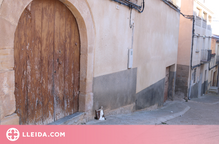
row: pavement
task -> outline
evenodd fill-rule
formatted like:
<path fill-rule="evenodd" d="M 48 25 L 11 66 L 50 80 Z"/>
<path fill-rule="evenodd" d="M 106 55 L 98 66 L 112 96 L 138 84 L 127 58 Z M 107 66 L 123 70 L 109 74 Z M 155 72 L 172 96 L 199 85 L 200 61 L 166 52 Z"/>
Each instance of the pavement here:
<path fill-rule="evenodd" d="M 190 110 L 185 113 L 182 117 L 177 117 L 173 119 L 166 121 L 166 124 L 169 125 L 219 125 L 219 95 L 213 94 L 208 94 L 198 98 L 196 98 L 189 101 L 189 102 L 185 104 L 190 107 Z"/>
<path fill-rule="evenodd" d="M 188 102 L 186 102 L 182 99 L 177 99 L 173 101 L 168 101 L 164 103 L 164 106 L 158 109 L 149 111 L 150 110 L 144 110 L 138 111 L 128 114 L 119 115 L 107 116 L 106 117 L 107 120 L 103 121 L 93 120 L 86 123 L 88 125 L 219 125 L 219 95 L 213 94 L 208 94 L 199 98 L 195 98 L 193 99 Z"/>
<path fill-rule="evenodd" d="M 144 110 L 134 112 L 130 114 L 118 115 L 110 116 L 106 116 L 106 120 L 105 121 L 101 121 L 95 120 L 88 122 L 87 125 L 155 125 L 163 123 L 166 121 L 182 115 L 187 112 L 190 108 L 190 107 L 181 102 L 176 101 L 176 102 L 167 101 L 162 108 L 150 111 Z"/>

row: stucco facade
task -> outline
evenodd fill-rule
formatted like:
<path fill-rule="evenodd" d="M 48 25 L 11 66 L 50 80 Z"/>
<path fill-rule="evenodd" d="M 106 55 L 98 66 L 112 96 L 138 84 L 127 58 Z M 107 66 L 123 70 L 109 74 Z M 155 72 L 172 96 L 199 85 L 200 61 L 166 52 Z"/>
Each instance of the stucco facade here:
<path fill-rule="evenodd" d="M 219 60 L 219 37 L 217 35 L 213 35 L 212 38 L 211 44 L 212 56 L 211 61 L 209 67 L 209 81 L 210 79 L 209 87 L 213 86 L 214 87 L 218 87 L 218 66 L 219 62 L 218 64 Z"/>
<path fill-rule="evenodd" d="M 180 21 L 180 26 L 178 52 L 177 71 L 176 88 L 176 92 L 183 97 L 189 98 L 201 96 L 202 94 L 206 93 L 209 85 L 209 81 L 210 81 L 208 77 L 209 73 L 209 64 L 211 60 L 210 55 L 211 57 L 211 38 L 212 34 L 211 23 L 211 19 L 213 14 L 211 10 L 206 6 L 206 4 L 201 1 L 197 0 L 182 0 L 181 11 L 186 14 L 194 16 L 194 27 L 193 26 L 193 21 L 185 18 L 181 16 Z M 193 28 L 195 29 L 193 33 Z"/>
<path fill-rule="evenodd" d="M 146 0 L 144 12 L 142 13 L 113 1 L 109 0 L 105 1 L 99 0 L 61 0 L 70 10 L 75 17 L 78 24 L 81 43 L 80 72 L 80 84 L 79 111 L 85 113 L 85 120 L 94 118 L 94 111 L 102 105 L 107 114 L 111 114 L 129 112 L 154 106 L 162 106 L 164 101 L 165 81 L 167 67 L 168 69 L 168 96 L 174 97 L 178 47 L 180 14 L 161 1 Z M 14 35 L 20 16 L 25 8 L 32 0 L 22 0 L 16 1 L 10 0 L 0 1 L 0 59 L 0 124 L 19 124 L 19 118 L 16 113 L 14 89 L 15 85 L 14 78 Z M 127 68 L 128 62 L 128 51 L 133 48 L 133 65 L 131 69 Z M 189 62 L 179 63 L 185 65 L 189 65 Z M 141 5 L 141 0 L 136 3 Z"/>

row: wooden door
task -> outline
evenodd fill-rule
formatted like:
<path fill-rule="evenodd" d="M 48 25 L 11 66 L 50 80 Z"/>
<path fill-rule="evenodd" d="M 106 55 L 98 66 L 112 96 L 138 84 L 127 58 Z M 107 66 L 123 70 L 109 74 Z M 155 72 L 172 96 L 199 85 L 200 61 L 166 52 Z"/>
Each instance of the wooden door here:
<path fill-rule="evenodd" d="M 170 67 L 167 67 L 166 70 L 165 82 L 164 91 L 164 103 L 167 99 L 169 94 L 169 77 Z"/>
<path fill-rule="evenodd" d="M 213 86 L 216 86 L 216 79 L 217 81 L 216 76 L 216 72 L 214 72 L 213 77 Z"/>
<path fill-rule="evenodd" d="M 47 124 L 79 111 L 79 90 L 80 68 L 80 43 L 78 26 L 75 18 L 66 6 L 58 0 L 33 0 L 31 4 L 29 4 L 22 14 L 18 24 L 15 36 L 15 46 L 14 50 L 15 60 L 15 86 L 16 106 L 17 112 L 20 118 L 20 124 Z"/>

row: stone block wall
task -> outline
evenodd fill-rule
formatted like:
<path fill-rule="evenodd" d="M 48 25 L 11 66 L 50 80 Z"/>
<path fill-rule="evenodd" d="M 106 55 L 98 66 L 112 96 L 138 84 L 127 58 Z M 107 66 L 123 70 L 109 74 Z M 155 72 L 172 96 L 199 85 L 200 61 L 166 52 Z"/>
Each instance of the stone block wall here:
<path fill-rule="evenodd" d="M 0 37 L 0 124 L 3 125 L 15 125 L 19 124 L 19 119 L 16 113 L 15 114 L 16 108 L 14 91 L 15 85 L 15 77 L 13 67 L 14 69 L 14 33 L 16 29 L 17 23 L 19 19 L 18 14 L 19 16 L 19 9 L 21 9 L 24 7 L 24 3 L 26 0 L 22 1 L 4 0 L 0 0 L 0 32 L 1 30 Z"/>

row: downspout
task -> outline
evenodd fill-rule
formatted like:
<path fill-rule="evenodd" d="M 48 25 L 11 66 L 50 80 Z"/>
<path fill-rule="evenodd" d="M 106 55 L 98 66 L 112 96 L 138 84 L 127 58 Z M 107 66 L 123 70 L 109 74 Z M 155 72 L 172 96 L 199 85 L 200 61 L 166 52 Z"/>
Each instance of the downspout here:
<path fill-rule="evenodd" d="M 132 22 L 132 7 L 130 10 L 130 22 L 129 25 L 131 30 L 132 28 L 132 34 L 131 45 L 131 49 L 133 49 L 134 41 L 134 22 Z"/>
<path fill-rule="evenodd" d="M 195 16 L 193 15 L 192 21 L 193 19 L 192 33 L 192 40 L 191 51 L 190 66 L 190 81 L 189 88 L 188 99 L 186 99 L 186 101 L 190 100 L 191 96 L 191 92 L 192 86 L 191 87 L 192 83 L 192 70 L 194 69 L 192 65 L 193 55 L 194 40 L 195 34 L 195 25 L 194 27 L 195 23 Z"/>

